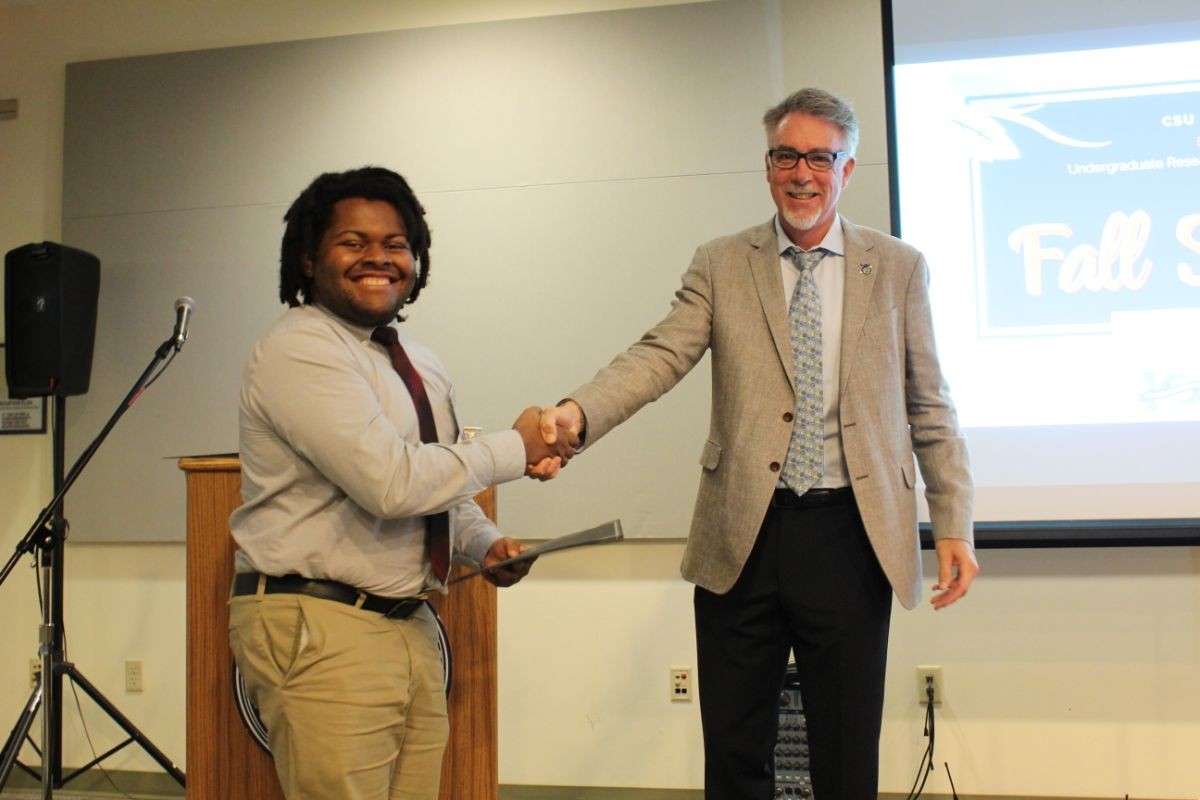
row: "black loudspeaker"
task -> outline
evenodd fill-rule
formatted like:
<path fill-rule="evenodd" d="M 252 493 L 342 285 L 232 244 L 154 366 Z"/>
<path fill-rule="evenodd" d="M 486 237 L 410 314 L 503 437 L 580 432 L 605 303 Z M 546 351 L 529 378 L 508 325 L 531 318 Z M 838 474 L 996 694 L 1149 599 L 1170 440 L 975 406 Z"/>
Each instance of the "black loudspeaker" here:
<path fill-rule="evenodd" d="M 9 396 L 15 398 L 55 395 L 59 396 L 85 394 L 89 389 L 95 336 L 100 272 L 100 260 L 87 252 L 50 242 L 18 247 L 5 255 L 5 332 L 6 374 Z"/>

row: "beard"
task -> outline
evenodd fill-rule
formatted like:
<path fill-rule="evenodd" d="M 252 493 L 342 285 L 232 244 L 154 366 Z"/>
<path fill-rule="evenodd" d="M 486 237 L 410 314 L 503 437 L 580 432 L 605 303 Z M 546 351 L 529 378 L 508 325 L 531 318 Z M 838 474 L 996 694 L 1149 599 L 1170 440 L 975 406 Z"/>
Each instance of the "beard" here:
<path fill-rule="evenodd" d="M 800 231 L 807 231 L 813 228 L 819 220 L 824 209 L 818 208 L 804 214 L 800 214 L 792 211 L 783 210 L 783 214 L 784 220 L 793 228 Z"/>

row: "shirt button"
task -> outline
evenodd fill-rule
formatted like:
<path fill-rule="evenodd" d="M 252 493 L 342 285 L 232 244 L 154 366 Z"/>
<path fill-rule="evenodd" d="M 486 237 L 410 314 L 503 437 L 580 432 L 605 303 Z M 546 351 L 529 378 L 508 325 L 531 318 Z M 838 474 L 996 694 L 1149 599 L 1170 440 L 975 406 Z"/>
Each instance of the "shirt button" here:
<path fill-rule="evenodd" d="M 779 472 L 781 468 L 780 462 L 771 462 L 769 466 L 770 471 L 775 472 Z"/>
<path fill-rule="evenodd" d="M 782 418 L 784 422 L 791 423 L 794 418 L 793 412 L 785 412 Z"/>

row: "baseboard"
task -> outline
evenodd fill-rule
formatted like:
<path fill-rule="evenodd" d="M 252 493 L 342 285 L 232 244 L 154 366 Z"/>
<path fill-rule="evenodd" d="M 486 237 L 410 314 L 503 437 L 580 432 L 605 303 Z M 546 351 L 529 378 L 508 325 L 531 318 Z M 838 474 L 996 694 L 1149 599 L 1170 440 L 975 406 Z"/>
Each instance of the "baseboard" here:
<path fill-rule="evenodd" d="M 499 800 L 704 800 L 704 792 L 700 790 L 595 787 L 503 785 L 499 786 Z"/>
<path fill-rule="evenodd" d="M 168 798 L 185 797 L 185 789 L 166 773 L 141 771 L 109 770 L 102 771 L 98 766 L 92 768 L 68 782 L 62 789 L 63 793 L 81 793 L 112 796 L 117 794 L 112 785 L 118 786 L 120 792 L 141 797 Z M 14 769 L 5 787 L 5 795 L 10 790 L 38 789 L 41 785 L 40 780 L 19 769 Z M 75 767 L 65 767 L 64 772 L 68 773 Z"/>
<path fill-rule="evenodd" d="M 664 789 L 554 786 L 500 785 L 499 800 L 704 800 L 703 790 Z M 1048 796 L 987 796 L 971 794 L 969 800 L 1120 800 L 1124 798 L 1135 800 L 1127 795 L 1116 795 L 1106 798 L 1056 798 Z M 904 800 L 908 796 L 903 793 L 881 793 L 878 800 Z M 938 794 L 922 794 L 922 800 L 954 800 L 950 795 Z M 1148 798 L 1139 798 L 1136 800 L 1151 800 Z"/>
<path fill-rule="evenodd" d="M 703 790 L 641 788 L 510 785 L 499 785 L 499 800 L 704 800 Z M 114 796 L 114 791 L 108 777 L 125 793 L 142 798 L 166 799 L 184 797 L 186 791 L 167 774 L 139 771 L 107 770 L 107 776 L 97 768 L 93 768 L 68 783 L 57 795 L 66 799 L 68 795 L 81 794 Z M 40 781 L 15 768 L 0 798 L 17 793 L 21 798 L 34 796 L 29 791 L 40 787 Z M 1062 798 L 1022 796 L 987 796 L 971 794 L 969 800 L 1120 800 L 1123 796 L 1118 794 L 1108 798 Z M 904 793 L 881 793 L 878 800 L 904 800 Z M 952 800 L 951 796 L 942 794 L 922 794 L 922 800 Z"/>

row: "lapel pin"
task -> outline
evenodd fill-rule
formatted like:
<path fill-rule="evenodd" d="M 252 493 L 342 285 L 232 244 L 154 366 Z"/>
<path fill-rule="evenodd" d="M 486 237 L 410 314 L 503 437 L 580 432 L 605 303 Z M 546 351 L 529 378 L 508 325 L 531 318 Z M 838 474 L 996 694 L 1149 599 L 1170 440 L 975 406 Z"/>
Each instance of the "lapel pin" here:
<path fill-rule="evenodd" d="M 860 270 L 863 275 L 868 275 L 872 274 L 873 269 L 871 263 L 861 263 L 860 266 Z"/>

